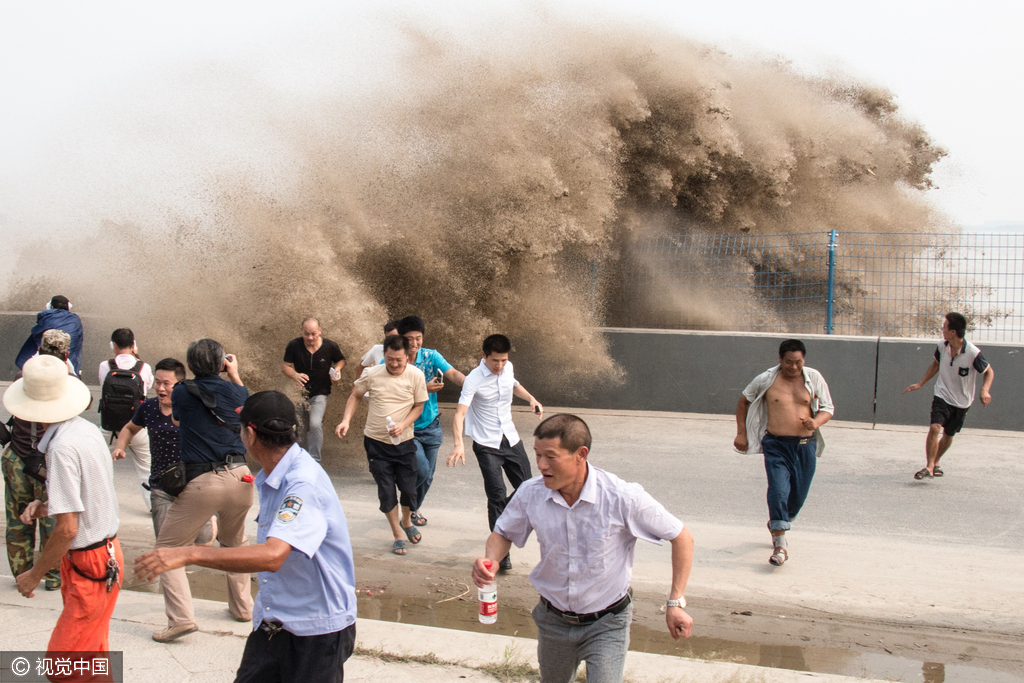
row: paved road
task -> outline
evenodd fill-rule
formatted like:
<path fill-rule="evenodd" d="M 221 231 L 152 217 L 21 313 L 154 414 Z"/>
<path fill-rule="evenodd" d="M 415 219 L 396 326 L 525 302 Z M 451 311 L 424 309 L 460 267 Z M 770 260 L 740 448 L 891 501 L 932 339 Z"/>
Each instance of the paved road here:
<path fill-rule="evenodd" d="M 1024 560 L 1024 479 L 1024 434 L 965 429 L 944 460 L 946 477 L 916 483 L 911 476 L 923 463 L 924 428 L 870 428 L 840 421 L 826 426 L 826 448 L 807 504 L 790 536 L 792 559 L 780 570 L 766 564 L 771 547 L 766 529 L 765 480 L 760 457 L 733 453 L 734 422 L 725 416 L 582 411 L 594 434 L 593 462 L 629 480 L 638 481 L 692 528 L 698 550 L 687 598 L 696 606 L 716 605 L 703 619 L 728 619 L 731 611 L 753 610 L 762 615 L 811 614 L 809 636 L 814 636 L 813 615 L 848 624 L 868 623 L 909 632 L 923 627 L 1000 643 L 1024 638 L 1024 585 L 1019 581 Z M 451 406 L 442 406 L 445 440 L 434 485 L 422 511 L 430 519 L 423 542 L 402 559 L 390 554 L 390 533 L 377 507 L 376 490 L 360 454 L 359 439 L 341 448 L 328 436 L 327 465 L 348 515 L 354 548 L 363 568 L 359 581 L 374 580 L 373 570 L 406 572 L 413 576 L 462 576 L 482 548 L 487 531 L 482 479 L 471 453 L 467 466 L 451 470 L 442 466 L 450 447 Z M 646 622 L 657 628 L 656 606 L 669 581 L 668 549 L 638 543 L 633 584 L 650 608 Z M 121 505 L 122 537 L 142 548 L 153 541 L 151 527 L 140 496 L 134 495 L 134 472 L 125 460 L 114 465 Z M 513 550 L 515 569 L 507 583 L 525 585 L 525 575 L 540 553 L 533 540 L 523 550 Z M 927 662 L 933 648 L 922 638 L 911 638 L 907 647 Z M 514 413 L 521 434 L 529 435 L 537 419 L 524 410 Z M 954 643 L 946 654 L 952 659 L 972 656 L 970 646 L 954 651 Z M 835 646 L 836 633 L 821 631 L 821 646 Z"/>

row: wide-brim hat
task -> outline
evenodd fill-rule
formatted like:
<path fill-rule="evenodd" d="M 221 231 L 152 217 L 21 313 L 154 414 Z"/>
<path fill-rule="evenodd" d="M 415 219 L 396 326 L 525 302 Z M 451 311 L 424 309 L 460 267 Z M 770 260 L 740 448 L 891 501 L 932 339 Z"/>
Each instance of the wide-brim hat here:
<path fill-rule="evenodd" d="M 68 374 L 68 365 L 63 361 L 50 355 L 40 355 L 27 360 L 22 369 L 23 377 L 12 384 L 3 395 L 3 403 L 6 410 L 16 417 L 29 422 L 54 423 L 65 421 L 82 413 L 89 405 L 92 399 L 90 389 L 78 378 Z"/>

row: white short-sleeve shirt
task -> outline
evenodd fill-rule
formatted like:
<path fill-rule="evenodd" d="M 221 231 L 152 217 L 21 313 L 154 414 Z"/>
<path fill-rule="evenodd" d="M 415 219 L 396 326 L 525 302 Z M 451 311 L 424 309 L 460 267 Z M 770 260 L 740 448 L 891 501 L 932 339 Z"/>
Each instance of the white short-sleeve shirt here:
<path fill-rule="evenodd" d="M 515 446 L 520 439 L 512 420 L 511 409 L 514 387 L 519 385 L 514 376 L 513 364 L 508 361 L 499 375 L 493 374 L 486 365 L 485 361 L 481 359 L 479 366 L 471 371 L 465 380 L 458 404 L 468 406 L 465 422 L 465 433 L 476 443 L 495 449 L 500 448 L 503 435 L 507 439 L 510 446 Z"/>
<path fill-rule="evenodd" d="M 119 525 L 119 514 L 117 497 L 113 481 L 112 461 L 109 449 L 98 427 L 80 417 L 75 417 L 64 422 L 51 425 L 40 442 L 40 449 L 45 450 L 47 467 L 48 514 L 52 516 L 67 513 L 79 513 L 77 533 L 70 546 L 71 550 L 83 548 L 116 535 Z"/>

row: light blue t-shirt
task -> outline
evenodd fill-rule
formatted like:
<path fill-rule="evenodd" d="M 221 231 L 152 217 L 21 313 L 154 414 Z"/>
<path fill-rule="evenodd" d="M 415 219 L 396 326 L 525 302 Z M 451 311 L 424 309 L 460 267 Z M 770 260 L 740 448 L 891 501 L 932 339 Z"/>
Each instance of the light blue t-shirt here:
<path fill-rule="evenodd" d="M 423 372 L 427 383 L 432 381 L 438 370 L 443 374 L 453 368 L 438 351 L 421 347 L 418 352 L 417 359 L 414 365 Z M 420 430 L 430 425 L 439 415 L 437 393 L 428 393 L 428 399 L 424 404 L 421 415 L 414 424 L 414 430 Z"/>
<path fill-rule="evenodd" d="M 268 477 L 262 470 L 255 479 L 261 505 L 258 520 L 257 543 L 263 543 L 271 536 L 292 545 L 292 550 L 278 572 L 258 572 L 259 588 L 253 611 L 253 630 L 264 620 L 280 622 L 287 631 L 299 636 L 322 635 L 342 630 L 355 622 L 357 605 L 354 584 L 354 564 L 346 518 L 329 477 L 304 449 L 294 443 Z"/>

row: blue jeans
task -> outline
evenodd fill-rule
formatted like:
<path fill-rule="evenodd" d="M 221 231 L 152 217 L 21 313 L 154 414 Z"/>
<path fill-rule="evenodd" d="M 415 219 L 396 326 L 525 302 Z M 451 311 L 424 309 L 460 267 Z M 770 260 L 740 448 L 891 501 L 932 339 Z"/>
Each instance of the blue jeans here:
<path fill-rule="evenodd" d="M 327 396 L 322 395 L 310 396 L 307 401 L 299 404 L 300 419 L 303 425 L 307 443 L 306 450 L 319 463 L 322 458 L 321 453 L 323 441 L 323 419 L 326 408 Z"/>
<path fill-rule="evenodd" d="M 621 683 L 630 637 L 630 626 L 633 610 L 632 604 L 618 614 L 607 614 L 591 624 L 574 625 L 548 610 L 544 602 L 539 602 L 531 614 L 538 629 L 538 659 L 542 682 L 547 683 L 570 683 L 576 680 L 578 666 L 581 661 L 587 661 L 586 683 Z"/>
<path fill-rule="evenodd" d="M 761 439 L 768 484 L 767 497 L 770 519 L 769 525 L 772 530 L 789 530 L 791 526 L 790 522 L 795 518 L 806 500 L 816 467 L 816 445 L 813 437 L 807 445 L 782 441 L 767 434 Z"/>
<path fill-rule="evenodd" d="M 442 443 L 443 437 L 442 429 L 438 418 L 435 418 L 431 423 L 422 429 L 415 430 L 414 438 L 418 471 L 417 480 L 417 498 L 418 504 L 417 511 L 421 507 L 432 482 L 436 464 L 437 453 Z"/>

